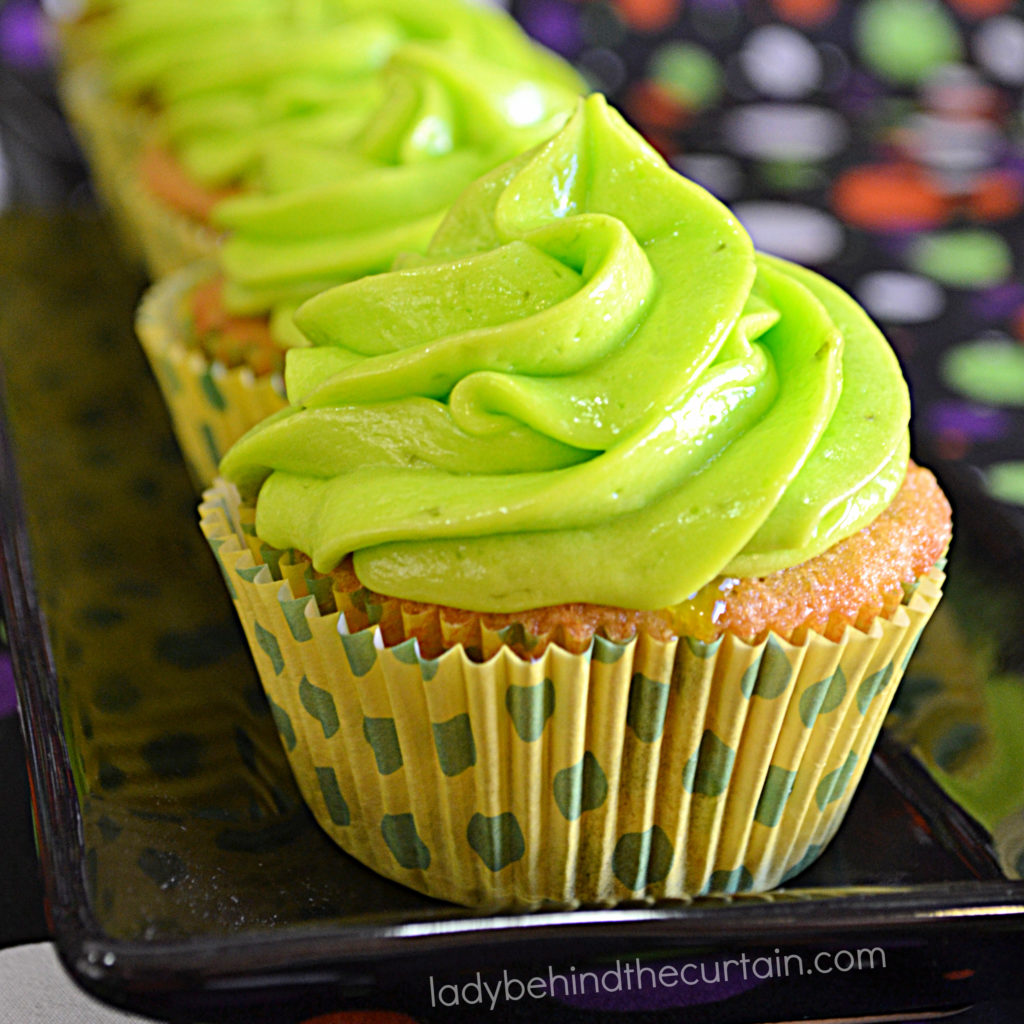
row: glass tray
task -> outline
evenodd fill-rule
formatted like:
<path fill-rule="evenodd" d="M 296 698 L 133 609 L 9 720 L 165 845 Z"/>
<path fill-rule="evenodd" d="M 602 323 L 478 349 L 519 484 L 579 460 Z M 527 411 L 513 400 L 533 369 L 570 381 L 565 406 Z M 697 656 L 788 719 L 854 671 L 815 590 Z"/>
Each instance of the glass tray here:
<path fill-rule="evenodd" d="M 884 734 L 844 825 L 820 861 L 782 890 L 769 894 L 597 911 L 489 916 L 435 902 L 384 880 L 341 853 L 320 831 L 298 797 L 219 572 L 196 526 L 196 498 L 172 439 L 166 414 L 131 328 L 132 311 L 145 282 L 120 259 L 103 219 L 84 213 L 6 216 L 0 223 L 0 361 L 3 371 L 0 425 L 0 550 L 51 930 L 64 964 L 80 983 L 102 999 L 143 1013 L 182 1020 L 300 1020 L 354 1006 L 409 1014 L 420 1020 L 600 1021 L 612 1011 L 644 1020 L 740 1021 L 843 1017 L 947 1010 L 1022 991 L 1018 945 L 1024 922 L 1024 885 L 1003 876 L 986 832 L 949 800 L 894 732 Z M 964 628 L 965 657 L 981 665 L 1021 657 L 1020 569 L 990 555 L 983 526 L 964 516 L 951 557 L 950 593 L 915 657 L 982 605 L 990 611 L 979 628 Z"/>

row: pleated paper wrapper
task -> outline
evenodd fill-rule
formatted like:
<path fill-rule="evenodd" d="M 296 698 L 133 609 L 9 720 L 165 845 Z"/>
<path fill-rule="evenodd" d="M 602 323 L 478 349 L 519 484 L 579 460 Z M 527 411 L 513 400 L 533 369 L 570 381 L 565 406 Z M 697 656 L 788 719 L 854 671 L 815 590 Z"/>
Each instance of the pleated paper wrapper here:
<path fill-rule="evenodd" d="M 214 481 L 221 456 L 249 429 L 285 405 L 283 379 L 277 374 L 257 374 L 247 367 L 230 368 L 208 358 L 195 342 L 187 299 L 192 289 L 214 271 L 211 261 L 199 261 L 157 282 L 144 295 L 136 316 L 136 332 L 145 351 L 170 414 L 175 435 L 192 478 L 199 491 Z"/>
<path fill-rule="evenodd" d="M 936 569 L 921 579 L 891 621 L 877 620 L 866 633 L 850 627 L 841 643 L 814 635 L 798 646 L 773 636 L 754 646 L 727 635 L 710 645 L 683 638 L 666 643 L 642 636 L 622 645 L 596 637 L 583 655 L 550 644 L 540 658 L 524 660 L 502 645 L 502 636 L 483 631 L 482 662 L 457 647 L 434 659 L 423 658 L 414 639 L 386 647 L 376 626 L 359 627 L 343 595 L 327 593 L 296 553 L 269 550 L 254 537 L 252 507 L 242 504 L 234 487 L 219 480 L 200 508 L 202 529 L 217 556 L 248 639 L 294 775 L 318 822 L 343 850 L 380 873 L 431 896 L 479 908 L 573 907 L 768 890 L 796 875 L 819 855 L 841 822 L 918 636 L 940 598 L 943 575 Z"/>

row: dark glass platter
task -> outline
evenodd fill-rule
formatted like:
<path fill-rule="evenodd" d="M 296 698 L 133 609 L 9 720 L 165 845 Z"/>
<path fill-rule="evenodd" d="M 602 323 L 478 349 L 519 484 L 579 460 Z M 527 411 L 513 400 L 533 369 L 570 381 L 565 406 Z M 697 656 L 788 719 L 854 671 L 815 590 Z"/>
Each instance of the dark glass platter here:
<path fill-rule="evenodd" d="M 217 568 L 196 526 L 196 498 L 171 437 L 166 414 L 130 326 L 144 280 L 120 256 L 104 219 L 83 213 L 9 215 L 0 221 L 0 567 L 19 687 L 50 928 L 63 962 L 79 983 L 109 1002 L 171 1020 L 300 1020 L 354 1006 L 403 1012 L 422 1020 L 604 1021 L 612 1011 L 640 1020 L 737 1021 L 833 1018 L 948 1010 L 1024 991 L 1018 964 L 1024 920 L 1024 884 L 1004 877 L 985 831 L 948 798 L 893 732 L 884 734 L 845 823 L 822 859 L 780 892 L 671 905 L 499 916 L 481 915 L 430 900 L 380 878 L 343 854 L 320 832 L 298 797 Z M 985 670 L 1021 666 L 1023 556 L 1017 549 L 993 551 L 983 510 L 963 499 L 945 604 L 914 659 L 927 656 L 928 639 L 962 623 L 967 655 Z M 600 992 L 573 990 L 585 971 L 601 979 Z M 874 950 L 871 964 L 851 967 L 860 950 Z M 493 1004 L 473 1002 L 484 991 L 500 992 Z"/>

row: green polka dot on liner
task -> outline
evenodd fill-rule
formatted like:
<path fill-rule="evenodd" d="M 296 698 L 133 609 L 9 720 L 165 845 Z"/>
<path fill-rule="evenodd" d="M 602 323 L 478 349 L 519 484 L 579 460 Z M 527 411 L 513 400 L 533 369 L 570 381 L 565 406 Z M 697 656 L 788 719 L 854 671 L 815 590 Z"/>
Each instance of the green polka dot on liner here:
<path fill-rule="evenodd" d="M 754 885 L 753 876 L 745 866 L 741 865 L 732 870 L 720 869 L 715 871 L 711 874 L 703 892 L 733 893 L 750 891 Z"/>
<path fill-rule="evenodd" d="M 804 725 L 810 728 L 819 714 L 827 714 L 839 707 L 847 693 L 847 681 L 841 667 L 838 667 L 833 675 L 810 686 L 801 694 L 799 701 L 799 712 Z"/>
<path fill-rule="evenodd" d="M 688 792 L 712 797 L 716 797 L 725 791 L 730 779 L 736 752 L 721 740 L 710 730 L 705 730 L 697 750 L 688 761 L 683 771 L 682 783 Z"/>
<path fill-rule="evenodd" d="M 463 712 L 444 722 L 431 724 L 435 747 L 442 772 L 448 777 L 454 777 L 477 764 L 477 753 L 469 715 Z"/>
<path fill-rule="evenodd" d="M 554 712 L 555 704 L 555 691 L 553 683 L 550 679 L 545 679 L 540 683 L 530 686 L 510 685 L 506 691 L 505 704 L 515 729 L 520 738 L 525 742 L 533 742 L 540 738 L 547 722 Z"/>
<path fill-rule="evenodd" d="M 626 888 L 634 892 L 661 881 L 668 876 L 674 856 L 674 850 L 666 833 L 658 825 L 654 825 L 645 832 L 627 833 L 620 837 L 615 846 L 612 858 L 612 869 L 615 876 Z"/>
<path fill-rule="evenodd" d="M 940 371 L 945 382 L 949 387 L 970 399 L 989 405 L 1024 406 L 1024 345 L 1005 337 L 982 338 L 962 344 L 950 350 L 940 364 Z"/>
<path fill-rule="evenodd" d="M 470 846 L 492 872 L 496 873 L 505 867 L 521 859 L 525 853 L 525 840 L 520 826 L 512 811 L 493 816 L 488 816 L 478 813 L 473 815 L 467 827 L 467 840 Z"/>
<path fill-rule="evenodd" d="M 649 744 L 659 740 L 663 732 L 669 693 L 669 684 L 650 679 L 641 673 L 635 673 L 631 680 L 626 718 L 627 724 L 641 741 Z"/>
<path fill-rule="evenodd" d="M 997 233 L 980 229 L 965 229 L 930 233 L 919 236 L 910 246 L 908 261 L 913 270 L 948 286 L 969 289 L 988 287 L 1002 283 L 1010 277 L 1013 269 L 1013 258 L 1007 243 Z"/>
<path fill-rule="evenodd" d="M 348 826 L 351 821 L 350 811 L 347 803 L 342 795 L 335 771 L 329 767 L 316 767 L 315 771 L 320 789 L 330 818 L 332 823 L 340 827 Z"/>
<path fill-rule="evenodd" d="M 387 776 L 399 770 L 403 765 L 403 760 L 394 719 L 381 717 L 373 718 L 364 716 L 363 723 L 364 737 L 373 751 L 378 771 L 382 775 Z"/>
<path fill-rule="evenodd" d="M 384 815 L 381 822 L 381 833 L 388 848 L 400 866 L 409 869 L 427 869 L 431 861 L 430 851 L 419 836 L 412 813 Z"/>
<path fill-rule="evenodd" d="M 820 810 L 824 811 L 829 804 L 839 799 L 845 791 L 851 779 L 858 760 L 856 752 L 851 751 L 842 765 L 823 776 L 815 790 L 815 800 Z"/>
<path fill-rule="evenodd" d="M 659 47 L 649 62 L 648 71 L 650 78 L 676 100 L 690 108 L 702 109 L 714 103 L 720 94 L 722 86 L 720 68 L 715 58 L 701 46 L 688 42 L 669 42 Z"/>
<path fill-rule="evenodd" d="M 756 696 L 772 701 L 786 691 L 792 676 L 792 667 L 781 645 L 773 638 L 769 638 L 765 645 L 762 655 L 745 673 L 741 682 L 741 691 L 746 698 Z"/>
<path fill-rule="evenodd" d="M 576 820 L 585 812 L 601 806 L 606 801 L 608 790 L 607 777 L 596 757 L 588 750 L 579 762 L 557 772 L 553 781 L 553 795 L 560 812 L 569 821 Z"/>
<path fill-rule="evenodd" d="M 1013 504 L 1024 505 L 1024 461 L 1008 461 L 990 465 L 984 472 L 984 476 L 986 488 L 991 495 L 998 500 Z"/>
<path fill-rule="evenodd" d="M 299 698 L 304 709 L 314 718 L 319 721 L 326 739 L 336 734 L 340 726 L 337 710 L 332 695 L 327 690 L 317 687 L 304 676 L 299 683 Z"/>
<path fill-rule="evenodd" d="M 943 65 L 958 61 L 962 55 L 962 47 L 955 20 L 938 0 L 870 0 L 860 5 L 856 23 L 856 36 L 861 58 L 879 74 L 893 82 L 911 84 L 919 82 Z"/>

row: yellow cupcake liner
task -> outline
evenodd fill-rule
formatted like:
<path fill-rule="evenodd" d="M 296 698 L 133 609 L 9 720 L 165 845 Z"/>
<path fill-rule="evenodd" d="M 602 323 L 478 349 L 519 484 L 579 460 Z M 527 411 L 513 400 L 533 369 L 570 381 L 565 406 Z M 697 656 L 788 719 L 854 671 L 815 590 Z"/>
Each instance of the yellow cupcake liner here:
<path fill-rule="evenodd" d="M 247 367 L 230 368 L 207 358 L 194 341 L 187 299 L 192 289 L 213 272 L 212 264 L 200 261 L 158 281 L 144 295 L 136 315 L 136 331 L 168 408 L 179 445 L 197 490 L 213 482 L 221 456 L 250 428 L 286 405 L 283 380 L 279 374 L 257 375 Z"/>
<path fill-rule="evenodd" d="M 773 636 L 753 646 L 728 635 L 709 645 L 685 638 L 666 643 L 642 636 L 622 645 L 596 637 L 587 653 L 577 656 L 551 644 L 540 658 L 525 661 L 504 647 L 480 663 L 458 647 L 433 660 L 421 656 L 415 639 L 386 648 L 376 626 L 353 631 L 296 554 L 266 548 L 254 536 L 252 509 L 240 503 L 236 488 L 219 480 L 199 508 L 202 529 L 217 556 L 252 650 L 294 774 L 319 823 L 341 848 L 379 873 L 434 897 L 477 907 L 577 906 L 687 898 L 700 894 L 771 890 L 814 861 L 840 824 L 917 639 L 940 597 L 944 575 L 936 569 L 924 576 L 891 621 L 877 620 L 867 632 L 849 628 L 841 643 L 813 635 L 797 646 Z"/>

